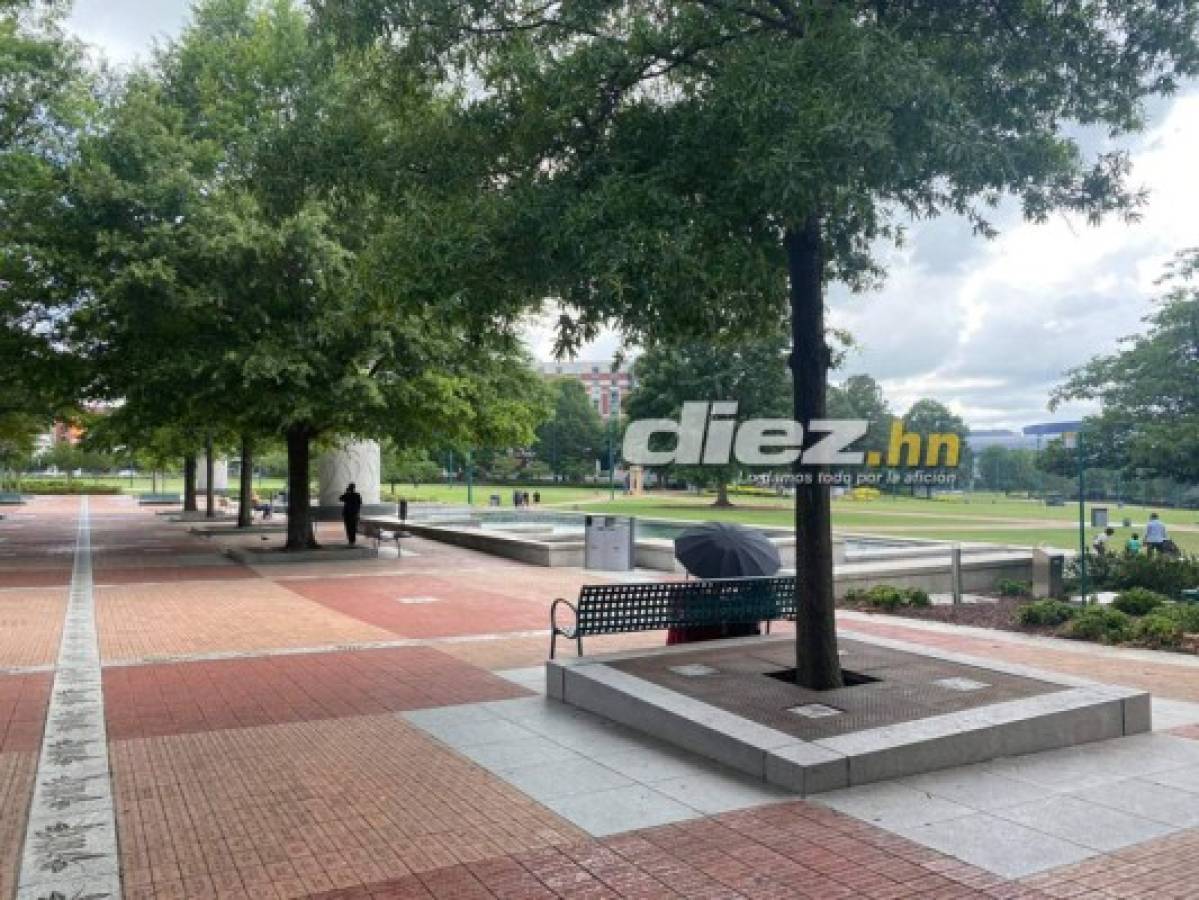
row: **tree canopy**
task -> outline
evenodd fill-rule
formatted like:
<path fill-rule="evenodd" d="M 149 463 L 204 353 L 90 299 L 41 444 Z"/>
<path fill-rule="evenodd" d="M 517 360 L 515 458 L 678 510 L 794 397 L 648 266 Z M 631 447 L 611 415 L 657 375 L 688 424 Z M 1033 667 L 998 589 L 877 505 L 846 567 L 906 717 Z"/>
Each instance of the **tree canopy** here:
<path fill-rule="evenodd" d="M 407 64 L 440 66 L 447 80 L 474 80 L 461 108 L 464 127 L 491 133 L 496 190 L 516 198 L 517 219 L 539 248 L 533 273 L 545 294 L 562 301 L 559 345 L 572 348 L 610 321 L 642 343 L 714 340 L 735 333 L 770 333 L 790 313 L 795 418 L 804 423 L 825 418 L 829 349 L 824 318 L 824 285 L 833 278 L 861 288 L 881 275 L 876 242 L 900 237 L 905 221 L 950 213 L 966 216 L 978 232 L 993 233 L 988 210 L 1012 196 L 1031 220 L 1065 209 L 1096 219 L 1107 213 L 1132 214 L 1141 198 L 1126 185 L 1127 156 L 1117 151 L 1086 159 L 1065 124 L 1102 124 L 1117 134 L 1140 128 L 1146 99 L 1169 91 L 1199 67 L 1198 10 L 1192 0 L 1148 0 L 1004 3 L 759 0 L 590 0 L 550 5 L 522 0 L 376 0 L 368 5 L 321 1 L 316 6 L 319 18 L 351 42 L 377 40 Z M 840 685 L 833 614 L 831 525 L 828 489 L 813 481 L 796 492 L 796 534 L 799 545 L 797 678 L 810 688 Z"/>
<path fill-rule="evenodd" d="M 1188 482 L 1199 482 L 1199 249 L 1180 252 L 1159 282 L 1165 289 L 1154 311 L 1145 318 L 1147 332 L 1127 338 L 1119 352 L 1097 358 L 1072 372 L 1054 394 L 1054 404 L 1076 399 L 1097 400 L 1103 405 L 1099 415 L 1087 421 L 1086 448 L 1093 464 L 1128 470 L 1139 470 Z"/>

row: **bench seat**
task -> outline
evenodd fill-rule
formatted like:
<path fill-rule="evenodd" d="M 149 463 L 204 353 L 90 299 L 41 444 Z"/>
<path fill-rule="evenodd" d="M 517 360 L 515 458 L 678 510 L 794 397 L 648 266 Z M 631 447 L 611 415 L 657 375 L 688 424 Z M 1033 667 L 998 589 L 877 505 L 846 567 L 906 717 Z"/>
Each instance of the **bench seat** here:
<path fill-rule="evenodd" d="M 560 636 L 576 642 L 578 654 L 582 656 L 582 638 L 593 635 L 653 631 L 675 628 L 754 624 L 782 619 L 794 619 L 796 610 L 795 578 L 791 577 L 761 577 L 651 583 L 586 585 L 582 588 L 576 604 L 559 597 L 551 606 L 551 634 L 550 659 L 556 658 L 556 640 Z M 559 622 L 559 611 L 571 609 L 574 623 Z"/>

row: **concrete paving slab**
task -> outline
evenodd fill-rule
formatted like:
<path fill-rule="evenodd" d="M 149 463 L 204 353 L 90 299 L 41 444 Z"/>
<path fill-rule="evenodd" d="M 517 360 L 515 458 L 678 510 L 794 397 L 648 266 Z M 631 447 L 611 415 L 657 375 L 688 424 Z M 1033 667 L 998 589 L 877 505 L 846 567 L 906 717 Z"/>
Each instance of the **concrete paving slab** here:
<path fill-rule="evenodd" d="M 1199 794 L 1199 766 L 1189 766 L 1180 768 L 1145 776 L 1145 780 L 1193 794 Z"/>
<path fill-rule="evenodd" d="M 479 744 L 457 748 L 464 756 L 495 772 L 500 772 L 526 766 L 580 758 L 579 754 L 542 736 L 535 736 L 525 739 L 513 740 Z"/>
<path fill-rule="evenodd" d="M 996 774 L 988 770 L 985 763 L 900 779 L 897 783 L 980 811 L 988 811 L 1033 801 L 1044 797 L 1044 789 L 1032 783 Z"/>
<path fill-rule="evenodd" d="M 898 829 L 898 833 L 921 844 L 1005 878 L 1020 878 L 1057 867 L 1079 862 L 1094 855 L 1097 851 L 985 813 L 977 813 L 969 816 L 913 827 Z"/>
<path fill-rule="evenodd" d="M 1176 700 L 1154 696 L 1152 700 L 1152 706 L 1153 726 L 1155 731 L 1166 731 L 1188 725 L 1199 724 L 1199 703 Z"/>
<path fill-rule="evenodd" d="M 655 782 L 654 789 L 706 814 L 711 815 L 794 799 L 792 793 L 748 777 L 732 776 L 721 773 L 704 773 L 700 772 Z"/>
<path fill-rule="evenodd" d="M 593 836 L 600 837 L 638 829 L 670 824 L 697 818 L 702 814 L 696 810 L 642 784 L 579 796 L 548 801 L 545 805 L 564 818 Z"/>
<path fill-rule="evenodd" d="M 814 798 L 814 802 L 890 830 L 909 828 L 971 815 L 977 811 L 967 806 L 894 782 L 885 782 L 854 787 L 826 793 Z"/>
<path fill-rule="evenodd" d="M 993 815 L 1049 835 L 1076 843 L 1097 851 L 1108 852 L 1172 833 L 1176 828 L 1119 810 L 1089 802 L 1072 795 L 1059 795 L 1025 804 L 995 811 Z"/>
<path fill-rule="evenodd" d="M 624 787 L 631 787 L 635 783 L 628 778 L 592 760 L 579 756 L 558 761 L 502 770 L 501 777 L 534 799 L 543 802 L 560 798 L 573 797 Z"/>
<path fill-rule="evenodd" d="M 1199 827 L 1199 798 L 1187 791 L 1142 779 L 1135 778 L 1071 794 L 1085 801 L 1129 813 L 1140 817 L 1180 828 Z"/>

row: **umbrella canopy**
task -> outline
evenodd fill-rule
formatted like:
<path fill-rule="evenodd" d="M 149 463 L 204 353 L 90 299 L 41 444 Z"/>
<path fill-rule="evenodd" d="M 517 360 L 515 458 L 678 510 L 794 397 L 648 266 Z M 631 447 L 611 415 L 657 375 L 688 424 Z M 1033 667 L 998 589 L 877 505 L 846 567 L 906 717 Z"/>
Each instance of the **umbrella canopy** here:
<path fill-rule="evenodd" d="M 693 576 L 704 578 L 720 578 L 768 576 L 776 574 L 781 565 L 778 549 L 762 532 L 735 524 L 712 522 L 688 528 L 674 540 L 675 556 Z"/>

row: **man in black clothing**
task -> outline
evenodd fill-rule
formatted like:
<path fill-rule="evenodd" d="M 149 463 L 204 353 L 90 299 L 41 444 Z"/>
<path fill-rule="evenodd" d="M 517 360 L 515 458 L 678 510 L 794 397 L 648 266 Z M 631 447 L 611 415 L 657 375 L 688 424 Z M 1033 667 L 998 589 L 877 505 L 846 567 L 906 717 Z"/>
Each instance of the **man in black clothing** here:
<path fill-rule="evenodd" d="M 355 545 L 363 501 L 362 496 L 357 492 L 355 483 L 350 483 L 346 491 L 339 499 L 343 506 L 343 522 L 350 547 Z"/>

